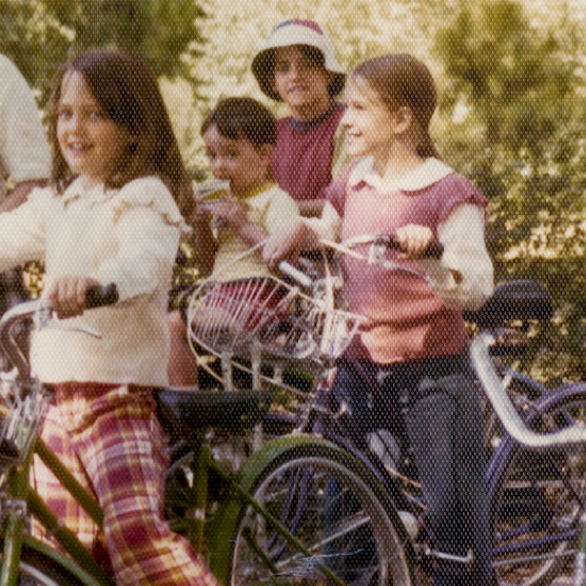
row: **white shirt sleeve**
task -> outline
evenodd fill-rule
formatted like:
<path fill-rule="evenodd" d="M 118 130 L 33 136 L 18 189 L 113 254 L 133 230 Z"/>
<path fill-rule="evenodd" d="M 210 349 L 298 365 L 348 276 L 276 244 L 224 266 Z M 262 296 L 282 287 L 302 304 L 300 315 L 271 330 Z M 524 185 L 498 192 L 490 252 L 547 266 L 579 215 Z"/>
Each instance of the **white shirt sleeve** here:
<path fill-rule="evenodd" d="M 118 250 L 116 255 L 102 262 L 99 267 L 99 279 L 103 284 L 116 283 L 121 300 L 152 293 L 160 281 L 160 275 L 168 272 L 174 261 L 180 238 L 180 230 L 178 226 L 168 223 L 161 214 L 149 206 L 136 206 L 125 211 L 116 223 L 115 230 L 117 234 Z"/>
<path fill-rule="evenodd" d="M 48 178 L 50 174 L 51 161 L 47 143 L 36 102 L 30 89 L 24 78 L 12 63 L 4 58 L 0 63 L 3 86 L 0 92 L 0 159 L 6 175 L 12 177 L 16 183 L 27 180 Z"/>
<path fill-rule="evenodd" d="M 438 226 L 438 240 L 445 247 L 441 260 L 418 260 L 418 264 L 423 268 L 429 278 L 429 283 L 433 290 L 444 299 L 448 307 L 463 309 L 477 309 L 493 292 L 493 265 L 485 245 L 484 234 L 484 209 L 472 204 L 461 204 L 454 208 L 447 219 Z"/>

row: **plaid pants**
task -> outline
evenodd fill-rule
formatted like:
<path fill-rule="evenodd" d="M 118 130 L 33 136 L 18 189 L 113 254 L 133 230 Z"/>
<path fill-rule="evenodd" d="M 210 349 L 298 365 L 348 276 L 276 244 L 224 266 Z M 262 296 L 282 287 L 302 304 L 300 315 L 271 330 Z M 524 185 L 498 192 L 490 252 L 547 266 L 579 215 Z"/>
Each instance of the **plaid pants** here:
<path fill-rule="evenodd" d="M 118 585 L 195 586 L 217 586 L 217 582 L 186 540 L 169 529 L 163 512 L 164 474 L 168 463 L 166 446 L 161 428 L 155 414 L 155 403 L 151 389 L 90 383 L 66 383 L 56 385 L 56 404 L 49 409 L 43 425 L 41 436 L 79 481 L 95 495 L 104 512 L 103 533 L 37 457 L 33 467 L 33 484 L 55 514 L 72 530 L 99 561 L 108 561 Z M 42 528 L 37 524 L 34 530 L 37 536 Z"/>

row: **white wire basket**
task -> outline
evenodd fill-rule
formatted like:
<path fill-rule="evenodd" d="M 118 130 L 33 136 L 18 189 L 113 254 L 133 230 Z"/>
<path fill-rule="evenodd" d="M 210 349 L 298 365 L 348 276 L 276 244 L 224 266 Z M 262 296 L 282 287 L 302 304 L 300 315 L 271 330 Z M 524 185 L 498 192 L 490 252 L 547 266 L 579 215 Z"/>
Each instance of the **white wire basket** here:
<path fill-rule="evenodd" d="M 322 298 L 313 298 L 296 287 L 272 275 L 255 278 L 205 282 L 196 290 L 191 299 L 187 314 L 190 342 L 221 358 L 253 359 L 259 356 L 266 360 L 282 360 L 298 362 L 319 362 L 339 356 L 353 337 L 362 318 L 345 310 L 334 308 L 327 295 Z"/>
<path fill-rule="evenodd" d="M 14 372 L 1 372 L 0 377 L 0 471 L 4 472 L 8 468 L 27 458 L 30 452 L 37 429 L 50 401 L 51 393 L 38 382 L 34 380 L 25 384 L 16 380 Z"/>
<path fill-rule="evenodd" d="M 301 423 L 310 411 L 316 383 L 323 372 L 333 366 L 336 358 L 345 350 L 364 318 L 345 310 L 340 293 L 342 281 L 337 272 L 338 267 L 325 258 L 303 259 L 299 266 L 306 279 L 288 282 L 272 274 L 247 278 L 229 279 L 236 263 L 231 263 L 215 273 L 216 279 L 203 282 L 191 295 L 186 314 L 189 344 L 198 361 L 200 373 L 205 375 L 199 383 L 206 385 L 215 380 L 224 390 L 235 391 L 241 388 L 272 391 L 271 411 L 263 421 L 263 433 L 280 435 Z M 258 253 L 254 247 L 241 256 L 236 262 Z"/>

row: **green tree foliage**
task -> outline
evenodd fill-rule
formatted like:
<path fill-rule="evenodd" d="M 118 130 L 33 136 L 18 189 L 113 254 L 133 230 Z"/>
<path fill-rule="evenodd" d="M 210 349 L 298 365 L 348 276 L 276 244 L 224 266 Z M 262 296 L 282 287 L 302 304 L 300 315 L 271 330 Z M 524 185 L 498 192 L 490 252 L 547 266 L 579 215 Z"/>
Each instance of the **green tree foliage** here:
<path fill-rule="evenodd" d="M 55 18 L 44 2 L 30 1 L 0 0 L 0 51 L 14 62 L 32 86 L 39 91 L 41 99 L 45 100 L 57 67 L 66 58 L 68 47 L 72 44 L 75 35 L 74 31 L 66 27 Z"/>
<path fill-rule="evenodd" d="M 56 68 L 73 52 L 90 47 L 104 46 L 125 48 L 141 56 L 152 65 L 158 75 L 163 75 L 171 79 L 188 73 L 184 60 L 187 55 L 196 56 L 194 47 L 201 42 L 198 22 L 204 15 L 197 2 L 191 0 L 0 0 L 0 50 L 14 61 L 32 85 L 40 91 L 42 100 L 46 99 Z"/>
<path fill-rule="evenodd" d="M 488 235 L 489 246 L 496 261 L 497 279 L 533 278 L 546 284 L 554 296 L 557 312 L 556 321 L 536 343 L 528 355 L 529 362 L 539 351 L 539 367 L 547 377 L 582 378 L 586 376 L 586 363 L 583 358 L 586 335 L 586 268 L 584 257 L 586 246 L 586 130 L 582 70 L 581 37 L 568 19 L 560 26 L 535 28 L 519 3 L 510 0 L 486 0 L 481 2 L 463 4 L 458 14 L 436 37 L 436 52 L 443 63 L 449 81 L 444 91 L 442 110 L 445 119 L 443 152 L 492 199 Z"/>

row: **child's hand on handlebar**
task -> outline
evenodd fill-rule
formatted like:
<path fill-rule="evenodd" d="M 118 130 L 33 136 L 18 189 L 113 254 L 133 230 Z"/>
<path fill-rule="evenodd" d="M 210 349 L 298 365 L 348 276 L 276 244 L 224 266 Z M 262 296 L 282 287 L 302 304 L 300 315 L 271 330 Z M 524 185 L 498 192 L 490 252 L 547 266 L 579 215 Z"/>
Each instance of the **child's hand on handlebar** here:
<path fill-rule="evenodd" d="M 396 230 L 396 237 L 403 251 L 402 255 L 405 257 L 415 257 L 423 255 L 432 241 L 434 240 L 434 235 L 429 227 L 420 225 L 409 224 Z"/>
<path fill-rule="evenodd" d="M 49 302 L 51 307 L 60 319 L 70 318 L 81 315 L 86 307 L 86 297 L 88 290 L 102 287 L 101 284 L 93 278 L 81 276 L 66 276 L 58 279 L 50 285 L 45 296 Z"/>

